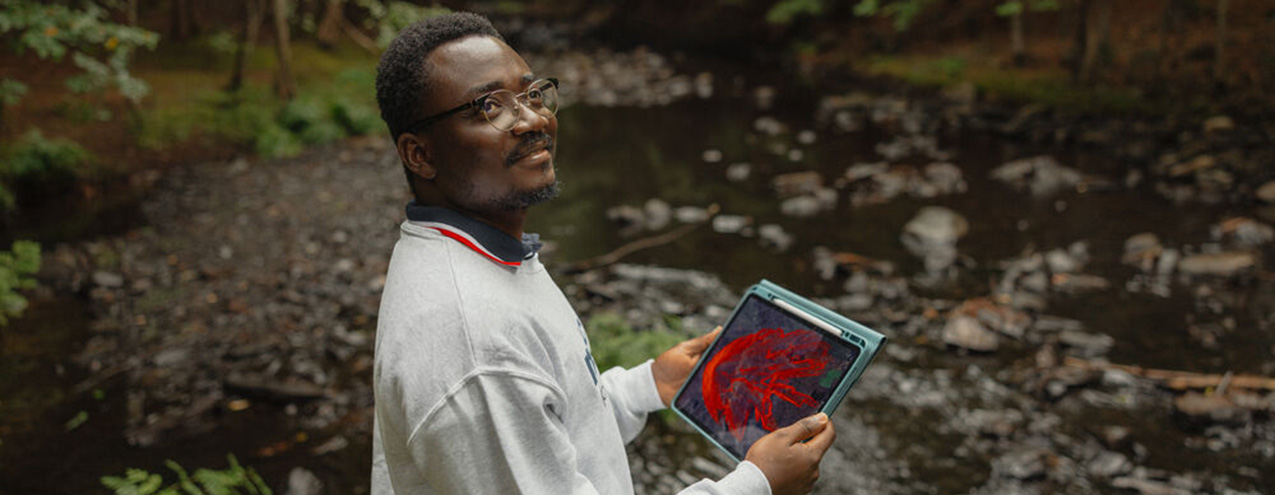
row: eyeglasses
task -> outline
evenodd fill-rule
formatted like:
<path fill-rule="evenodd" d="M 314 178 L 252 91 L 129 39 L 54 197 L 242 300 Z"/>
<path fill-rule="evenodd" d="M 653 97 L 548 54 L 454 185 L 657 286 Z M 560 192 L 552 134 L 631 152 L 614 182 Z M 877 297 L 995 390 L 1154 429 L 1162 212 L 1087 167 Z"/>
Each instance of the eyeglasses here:
<path fill-rule="evenodd" d="M 494 128 L 503 132 L 513 129 L 520 119 L 521 110 L 525 108 L 547 117 L 555 115 L 559 105 L 558 92 L 558 80 L 554 78 L 545 78 L 531 83 L 525 92 L 517 94 L 505 89 L 501 89 L 487 93 L 467 103 L 443 112 L 415 121 L 406 129 L 417 130 L 462 111 L 472 108 L 477 108 Z"/>

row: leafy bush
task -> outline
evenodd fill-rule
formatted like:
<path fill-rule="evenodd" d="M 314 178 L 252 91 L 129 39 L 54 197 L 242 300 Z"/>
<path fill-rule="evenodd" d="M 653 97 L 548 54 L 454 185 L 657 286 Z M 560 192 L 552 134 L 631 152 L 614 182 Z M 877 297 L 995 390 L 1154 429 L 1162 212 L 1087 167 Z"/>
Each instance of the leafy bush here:
<path fill-rule="evenodd" d="M 185 469 L 173 460 L 167 460 L 164 465 L 177 474 L 177 481 L 166 485 L 161 475 L 140 469 L 128 469 L 124 477 L 104 476 L 100 480 L 103 485 L 113 490 L 116 495 L 272 495 L 272 491 L 260 476 L 251 468 L 243 468 L 233 455 L 228 455 L 229 468 L 222 470 L 199 469 L 192 475 L 188 475 Z"/>
<path fill-rule="evenodd" d="M 331 114 L 336 123 L 341 126 L 348 135 L 355 136 L 367 135 L 385 128 L 377 112 L 369 106 L 342 99 L 333 102 L 331 106 Z"/>
<path fill-rule="evenodd" d="M 680 319 L 673 318 L 663 327 L 658 327 L 646 330 L 635 330 L 621 315 L 614 313 L 599 313 L 590 317 L 586 325 L 586 330 L 589 336 L 592 353 L 596 363 L 600 370 L 604 371 L 616 366 L 631 367 L 655 357 L 685 339 L 680 330 Z"/>
<path fill-rule="evenodd" d="M 7 187 L 16 184 L 52 184 L 71 180 L 75 178 L 84 165 L 90 161 L 92 155 L 79 144 L 64 138 L 47 139 L 39 129 L 32 129 L 15 143 L 3 147 L 0 151 L 0 210 L 11 208 L 14 204 L 16 199 Z"/>
<path fill-rule="evenodd" d="M 10 251 L 0 251 L 0 326 L 8 324 L 9 318 L 19 317 L 28 305 L 27 299 L 20 294 L 19 290 L 28 290 L 36 287 L 36 281 L 30 276 L 39 271 L 41 259 L 40 245 L 34 242 L 21 240 L 14 242 Z"/>
<path fill-rule="evenodd" d="M 269 125 L 262 130 L 255 140 L 255 149 L 258 154 L 267 157 L 277 157 L 292 156 L 300 153 L 302 146 L 301 141 L 287 129 L 277 125 Z"/>

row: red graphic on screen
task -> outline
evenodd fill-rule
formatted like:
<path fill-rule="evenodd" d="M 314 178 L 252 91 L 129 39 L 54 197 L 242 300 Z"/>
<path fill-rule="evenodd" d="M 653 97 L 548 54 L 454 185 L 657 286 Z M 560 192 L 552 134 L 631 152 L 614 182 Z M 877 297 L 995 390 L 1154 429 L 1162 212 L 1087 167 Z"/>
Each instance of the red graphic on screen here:
<path fill-rule="evenodd" d="M 760 330 L 731 342 L 723 348 L 705 365 L 702 392 L 708 413 L 719 423 L 725 423 L 737 440 L 743 441 L 744 427 L 752 418 L 770 432 L 776 429 L 772 412 L 774 401 L 782 400 L 799 407 L 817 407 L 818 401 L 793 387 L 791 381 L 800 378 L 817 376 L 823 373 L 829 362 L 829 345 L 813 331 L 802 329 L 787 331 L 777 328 Z"/>

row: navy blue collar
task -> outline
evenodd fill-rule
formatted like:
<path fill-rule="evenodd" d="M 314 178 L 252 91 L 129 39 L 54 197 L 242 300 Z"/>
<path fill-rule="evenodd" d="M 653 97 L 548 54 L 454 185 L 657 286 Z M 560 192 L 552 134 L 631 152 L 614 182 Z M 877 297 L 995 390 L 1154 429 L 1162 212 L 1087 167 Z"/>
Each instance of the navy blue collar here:
<path fill-rule="evenodd" d="M 520 241 L 495 227 L 446 208 L 419 205 L 412 201 L 405 207 L 408 220 L 421 223 L 426 227 L 434 229 L 474 250 L 480 254 L 506 266 L 520 266 L 521 262 L 534 256 L 542 246 L 538 234 L 524 233 Z"/>

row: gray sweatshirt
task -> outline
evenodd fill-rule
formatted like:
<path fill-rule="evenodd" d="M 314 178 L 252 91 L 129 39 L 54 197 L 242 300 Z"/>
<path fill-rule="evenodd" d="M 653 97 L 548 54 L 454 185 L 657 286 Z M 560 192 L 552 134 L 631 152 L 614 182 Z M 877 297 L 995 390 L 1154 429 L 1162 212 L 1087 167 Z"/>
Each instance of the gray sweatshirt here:
<path fill-rule="evenodd" d="M 373 495 L 501 493 L 555 494 L 632 494 L 633 488 L 624 447 L 642 429 L 647 413 L 663 408 L 650 369 L 650 362 L 627 370 L 617 367 L 599 375 L 590 353 L 588 338 L 580 321 L 535 254 L 534 238 L 523 244 L 489 226 L 446 210 L 412 206 L 391 259 L 379 315 L 374 373 L 375 415 L 372 490 Z M 746 461 L 720 481 L 703 480 L 680 492 L 684 494 L 769 494 L 769 484 L 756 466 Z"/>

